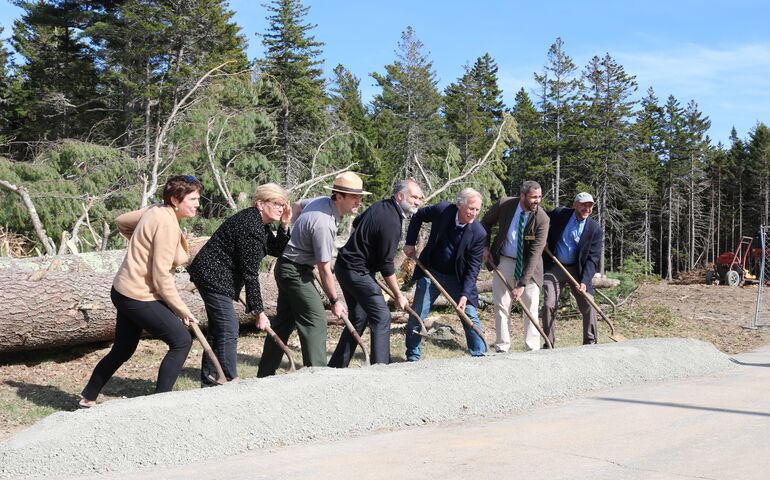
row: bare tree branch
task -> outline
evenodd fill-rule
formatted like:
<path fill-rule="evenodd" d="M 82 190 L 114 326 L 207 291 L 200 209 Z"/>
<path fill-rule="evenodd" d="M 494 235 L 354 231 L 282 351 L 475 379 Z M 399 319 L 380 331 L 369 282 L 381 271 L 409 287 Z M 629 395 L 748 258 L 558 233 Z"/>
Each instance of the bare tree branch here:
<path fill-rule="evenodd" d="M 188 100 L 200 87 L 209 76 L 218 71 L 226 65 L 234 62 L 232 59 L 213 68 L 204 74 L 187 93 L 187 94 L 174 104 L 171 112 L 156 136 L 155 141 L 155 146 L 149 178 L 145 182 L 141 203 L 142 208 L 146 207 L 158 188 L 158 179 L 160 174 L 159 170 L 165 171 L 169 165 L 162 167 L 161 149 L 165 141 L 166 135 L 175 121 L 178 113 L 184 107 Z"/>
<path fill-rule="evenodd" d="M 47 235 L 31 198 L 27 190 L 24 186 L 17 186 L 5 180 L 0 180 L 0 186 L 19 195 L 27 210 L 31 219 L 37 236 L 45 249 L 47 255 L 52 256 L 56 255 L 56 246 L 52 239 Z"/>
<path fill-rule="evenodd" d="M 466 178 L 474 174 L 485 165 L 494 151 L 496 150 L 505 130 L 505 125 L 508 120 L 509 116 L 504 116 L 503 121 L 499 127 L 494 141 L 484 156 L 479 159 L 458 176 L 454 178 L 449 178 L 443 186 L 433 191 L 425 197 L 425 203 L 427 203 L 438 195 L 452 186 L 462 181 Z"/>

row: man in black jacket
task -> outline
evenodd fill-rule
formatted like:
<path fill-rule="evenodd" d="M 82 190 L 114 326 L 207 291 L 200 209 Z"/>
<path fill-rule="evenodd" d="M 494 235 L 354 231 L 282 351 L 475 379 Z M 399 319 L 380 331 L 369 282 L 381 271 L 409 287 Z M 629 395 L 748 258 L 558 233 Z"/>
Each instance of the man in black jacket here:
<path fill-rule="evenodd" d="M 391 315 L 375 277 L 379 271 L 393 294 L 397 295 L 396 304 L 403 309 L 408 302 L 401 293 L 396 280 L 394 261 L 401 235 L 403 219 L 409 214 L 413 214 L 422 202 L 423 195 L 420 186 L 412 179 L 397 183 L 391 198 L 376 202 L 352 222 L 354 229 L 345 245 L 339 250 L 335 266 L 335 275 L 343 292 L 348 309 L 350 320 L 360 336 L 368 323 L 371 337 L 370 363 L 390 363 L 390 335 Z M 329 362 L 330 367 L 343 368 L 348 366 L 357 344 L 351 333 L 345 328 Z"/>
<path fill-rule="evenodd" d="M 481 264 L 487 237 L 485 229 L 476 220 L 481 208 L 482 200 L 480 193 L 471 188 L 466 188 L 458 195 L 456 204 L 445 201 L 419 209 L 411 219 L 404 247 L 405 254 L 410 257 L 414 256 L 417 238 L 423 222 L 432 224 L 429 238 L 419 257 L 421 262 L 442 285 L 476 326 L 481 329 L 477 313 L 478 297 L 476 282 Z M 417 283 L 412 308 L 424 319 L 430 308 L 440 294 L 439 290 L 421 270 L 415 270 Z M 420 341 L 418 321 L 410 316 L 407 326 L 406 357 L 408 361 L 417 361 L 420 357 Z M 470 327 L 463 322 L 469 353 L 473 356 L 481 356 L 487 351 L 486 342 Z"/>
<path fill-rule="evenodd" d="M 569 283 L 583 318 L 583 344 L 597 344 L 597 324 L 596 313 L 582 293 L 593 293 L 592 279 L 599 267 L 603 237 L 601 226 L 590 217 L 594 202 L 593 197 L 588 193 L 582 192 L 576 195 L 571 209 L 559 207 L 548 213 L 550 220 L 550 228 L 548 236 L 548 248 L 579 283 L 578 288 L 569 282 L 567 276 L 548 254 L 544 252 L 544 266 L 546 270 L 544 277 L 544 305 L 541 314 L 544 332 L 548 335 L 551 343 L 555 345 L 555 333 L 556 315 L 560 293 L 565 284 Z"/>

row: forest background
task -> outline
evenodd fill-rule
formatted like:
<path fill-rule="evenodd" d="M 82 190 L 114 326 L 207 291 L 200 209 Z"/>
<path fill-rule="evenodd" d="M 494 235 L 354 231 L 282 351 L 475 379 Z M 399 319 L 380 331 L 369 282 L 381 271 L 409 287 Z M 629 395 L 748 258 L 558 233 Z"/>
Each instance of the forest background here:
<path fill-rule="evenodd" d="M 275 0 L 259 7 L 267 26 L 259 38 L 265 55 L 248 59 L 246 35 L 241 31 L 227 2 L 214 0 L 120 1 L 67 1 L 11 2 L 23 11 L 0 48 L 0 223 L 3 255 L 49 254 L 100 250 L 121 245 L 111 225 L 118 213 L 157 201 L 159 187 L 171 173 L 197 174 L 205 186 L 201 216 L 186 225 L 198 234 L 210 234 L 225 217 L 248 204 L 255 185 L 274 180 L 289 188 L 294 198 L 317 194 L 338 173 L 348 168 L 366 174 L 365 185 L 378 199 L 388 195 L 394 180 L 413 176 L 423 185 L 428 201 L 451 198 L 465 185 L 481 190 L 487 202 L 516 192 L 523 179 L 535 179 L 543 185 L 546 208 L 569 204 L 576 191 L 587 190 L 596 196 L 595 216 L 605 230 L 604 268 L 613 271 L 631 259 L 666 279 L 710 261 L 767 222 L 770 202 L 770 130 L 759 120 L 741 137 L 734 127 L 725 143 L 709 138 L 710 119 L 693 98 L 657 97 L 654 85 L 642 85 L 609 53 L 595 55 L 584 65 L 576 65 L 561 37 L 544 47 L 543 67 L 533 75 L 533 88 L 518 88 L 510 105 L 504 103 L 497 61 L 486 51 L 459 68 L 461 75 L 441 89 L 429 50 L 412 27 L 405 26 L 394 46 L 393 59 L 363 80 L 374 85 L 371 101 L 363 100 L 361 80 L 341 63 L 324 71 L 324 45 L 308 17 L 309 7 L 298 0 Z"/>

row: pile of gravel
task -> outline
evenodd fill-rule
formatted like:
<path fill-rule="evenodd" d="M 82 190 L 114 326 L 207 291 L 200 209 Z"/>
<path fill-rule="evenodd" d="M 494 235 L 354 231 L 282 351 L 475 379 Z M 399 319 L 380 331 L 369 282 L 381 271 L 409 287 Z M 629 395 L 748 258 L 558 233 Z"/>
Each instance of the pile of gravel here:
<path fill-rule="evenodd" d="M 357 435 L 376 430 L 401 428 L 473 417 L 498 415 L 573 398 L 594 391 L 626 385 L 708 374 L 731 367 L 730 359 L 710 344 L 690 339 L 647 339 L 620 343 L 474 358 L 442 360 L 354 369 L 305 368 L 295 373 L 263 379 L 254 379 L 203 390 L 176 392 L 107 402 L 89 410 L 56 413 L 0 445 L 0 477 L 18 477 L 80 475 L 130 471 L 185 464 L 277 446 Z"/>

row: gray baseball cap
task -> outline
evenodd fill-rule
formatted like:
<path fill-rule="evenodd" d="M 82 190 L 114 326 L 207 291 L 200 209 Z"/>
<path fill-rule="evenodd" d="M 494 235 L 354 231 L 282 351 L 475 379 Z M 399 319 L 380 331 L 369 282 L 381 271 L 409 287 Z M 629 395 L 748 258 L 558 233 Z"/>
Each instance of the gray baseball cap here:
<path fill-rule="evenodd" d="M 584 192 L 580 192 L 575 196 L 574 201 L 578 203 L 588 203 L 586 202 L 594 203 L 594 199 L 592 195 L 590 193 Z"/>

